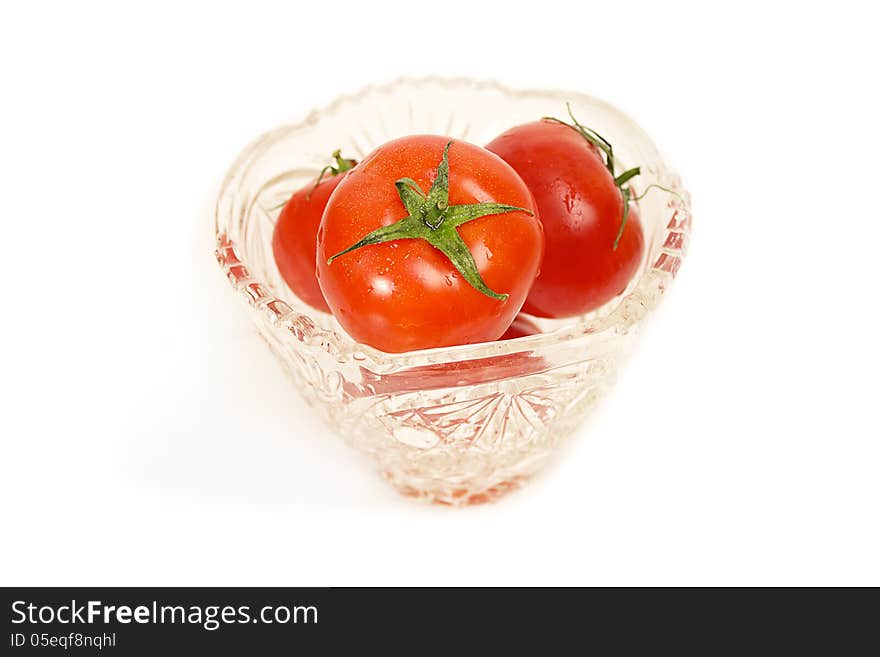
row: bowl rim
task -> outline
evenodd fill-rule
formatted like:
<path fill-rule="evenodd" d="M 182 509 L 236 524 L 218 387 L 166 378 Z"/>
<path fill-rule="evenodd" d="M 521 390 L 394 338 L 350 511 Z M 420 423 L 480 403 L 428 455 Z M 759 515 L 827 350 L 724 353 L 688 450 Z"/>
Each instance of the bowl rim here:
<path fill-rule="evenodd" d="M 233 162 L 223 179 L 214 204 L 215 257 L 234 288 L 243 293 L 252 309 L 262 311 L 271 325 L 287 334 L 288 338 L 336 355 L 338 359 L 351 358 L 363 365 L 371 364 L 375 370 L 394 370 L 441 363 L 478 360 L 525 351 L 538 353 L 564 342 L 589 341 L 608 331 L 624 334 L 651 310 L 677 273 L 689 239 L 691 220 L 690 196 L 676 172 L 668 165 L 647 133 L 627 114 L 609 102 L 581 92 L 563 90 L 519 89 L 491 80 L 430 75 L 422 77 L 402 76 L 389 82 L 366 85 L 356 92 L 339 95 L 323 107 L 313 109 L 300 121 L 284 124 L 263 133 L 246 146 Z M 656 262 L 651 262 L 653 248 L 650 244 L 634 285 L 596 312 L 565 320 L 565 325 L 534 335 L 508 340 L 441 347 L 396 353 L 386 352 L 353 340 L 342 328 L 321 328 L 307 313 L 294 309 L 282 295 L 266 293 L 267 284 L 250 276 L 248 264 L 239 257 L 240 248 L 228 236 L 225 225 L 231 217 L 223 217 L 223 203 L 237 177 L 278 137 L 310 128 L 348 103 L 357 102 L 373 94 L 390 92 L 402 85 L 428 86 L 432 85 L 461 86 L 476 90 L 489 90 L 516 97 L 555 97 L 564 101 L 583 101 L 600 106 L 624 121 L 628 130 L 651 148 L 667 169 L 669 180 L 663 181 L 679 193 L 680 198 L 670 200 L 667 205 L 672 211 L 670 222 L 657 238 L 662 239 L 670 230 L 683 235 L 682 244 L 675 246 L 660 245 Z M 649 286 L 642 285 L 655 277 Z"/>

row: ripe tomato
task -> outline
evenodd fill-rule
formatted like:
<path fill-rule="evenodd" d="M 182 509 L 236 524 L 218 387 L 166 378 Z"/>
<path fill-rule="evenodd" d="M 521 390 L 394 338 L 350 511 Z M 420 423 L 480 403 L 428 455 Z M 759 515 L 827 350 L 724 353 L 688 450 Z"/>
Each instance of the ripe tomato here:
<path fill-rule="evenodd" d="M 509 129 L 487 145 L 487 149 L 499 155 L 518 172 L 533 194 L 545 234 L 546 250 L 540 274 L 527 298 L 523 311 L 536 316 L 555 318 L 574 316 L 595 310 L 624 291 L 640 264 L 644 253 L 643 232 L 635 207 L 629 207 L 623 232 L 618 235 L 624 215 L 623 183 L 617 183 L 600 151 L 579 129 L 589 130 L 579 124 L 569 125 L 550 118 Z"/>
<path fill-rule="evenodd" d="M 331 197 L 324 212 L 318 237 L 317 273 L 321 289 L 336 319 L 354 339 L 390 353 L 495 340 L 502 335 L 519 311 L 536 276 L 543 254 L 543 237 L 530 192 L 518 175 L 502 159 L 471 143 L 424 135 L 400 138 L 378 148 L 345 177 Z"/>
<path fill-rule="evenodd" d="M 333 155 L 337 165 L 325 167 L 316 183 L 312 183 L 293 194 L 280 213 L 274 229 L 272 242 L 273 254 L 282 277 L 294 293 L 303 301 L 315 309 L 330 312 L 319 287 L 315 273 L 315 256 L 317 244 L 317 234 L 322 214 L 331 194 L 342 179 L 342 174 L 354 166 L 354 160 L 343 159 L 337 150 Z"/>

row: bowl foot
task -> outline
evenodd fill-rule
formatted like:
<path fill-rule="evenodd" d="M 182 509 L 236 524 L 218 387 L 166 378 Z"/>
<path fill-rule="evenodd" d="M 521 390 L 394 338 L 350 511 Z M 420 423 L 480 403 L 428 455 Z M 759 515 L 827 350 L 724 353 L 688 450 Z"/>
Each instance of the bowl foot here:
<path fill-rule="evenodd" d="M 409 479 L 405 479 L 386 471 L 381 474 L 399 492 L 406 497 L 442 506 L 468 506 L 485 504 L 494 502 L 511 492 L 518 489 L 530 478 L 526 475 L 518 475 L 507 478 L 499 482 L 481 486 L 466 486 L 434 481 L 421 481 L 416 483 Z"/>

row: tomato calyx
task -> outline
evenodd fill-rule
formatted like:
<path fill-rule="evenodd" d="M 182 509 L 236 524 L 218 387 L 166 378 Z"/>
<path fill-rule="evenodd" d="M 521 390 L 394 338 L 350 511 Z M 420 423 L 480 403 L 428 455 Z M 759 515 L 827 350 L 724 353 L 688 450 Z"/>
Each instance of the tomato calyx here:
<path fill-rule="evenodd" d="M 326 174 L 330 173 L 333 177 L 351 169 L 357 164 L 357 160 L 341 157 L 341 149 L 336 149 L 331 155 L 336 164 L 328 165 L 321 169 L 317 178 L 307 197 L 308 198 L 314 190 L 322 181 Z"/>
<path fill-rule="evenodd" d="M 565 104 L 572 123 L 568 123 L 554 117 L 543 117 L 544 119 L 556 122 L 569 127 L 576 131 L 603 154 L 605 165 L 612 177 L 621 194 L 623 201 L 623 212 L 621 222 L 613 244 L 613 250 L 616 250 L 625 228 L 628 219 L 630 202 L 642 198 L 634 196 L 630 187 L 625 186 L 627 182 L 640 174 L 640 167 L 635 167 L 627 170 L 619 175 L 615 176 L 615 157 L 611 143 L 594 130 L 580 123 L 573 114 L 570 103 Z"/>
<path fill-rule="evenodd" d="M 427 195 L 412 178 L 401 178 L 394 183 L 401 201 L 409 214 L 399 221 L 372 231 L 356 243 L 327 259 L 328 265 L 341 256 L 363 247 L 403 239 L 422 239 L 444 254 L 465 280 L 478 291 L 491 298 L 504 302 L 510 295 L 498 293 L 489 288 L 483 280 L 470 251 L 457 230 L 458 226 L 481 217 L 519 211 L 534 215 L 532 211 L 525 208 L 490 202 L 455 205 L 449 205 L 449 170 L 448 153 L 454 141 L 449 141 L 446 145 L 433 183 Z"/>

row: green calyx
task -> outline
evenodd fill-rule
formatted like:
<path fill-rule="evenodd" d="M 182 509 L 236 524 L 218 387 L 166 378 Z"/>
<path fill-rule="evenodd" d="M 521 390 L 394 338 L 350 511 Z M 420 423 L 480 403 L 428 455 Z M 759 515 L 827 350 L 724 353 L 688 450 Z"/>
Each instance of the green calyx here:
<path fill-rule="evenodd" d="M 480 203 L 457 205 L 449 205 L 449 172 L 448 153 L 453 142 L 449 141 L 445 146 L 435 179 L 427 195 L 411 178 L 401 178 L 394 183 L 401 201 L 408 212 L 407 216 L 393 224 L 376 229 L 354 244 L 329 258 L 327 264 L 348 253 L 363 247 L 403 239 L 422 239 L 444 254 L 466 281 L 478 291 L 491 298 L 502 301 L 508 298 L 508 294 L 499 294 L 489 288 L 482 279 L 472 255 L 457 230 L 458 226 L 484 216 L 502 214 L 515 211 L 522 211 L 532 215 L 529 209 L 496 203 Z"/>
<path fill-rule="evenodd" d="M 623 212 L 619 229 L 613 244 L 613 250 L 616 250 L 623 233 L 628 218 L 630 201 L 639 200 L 634 196 L 630 187 L 625 186 L 627 182 L 640 174 L 640 168 L 636 167 L 625 171 L 619 175 L 615 176 L 615 157 L 611 143 L 594 130 L 582 124 L 575 118 L 571 109 L 570 103 L 565 104 L 572 123 L 568 123 L 553 117 L 543 117 L 544 119 L 553 121 L 572 128 L 591 144 L 598 148 L 603 155 L 605 165 L 619 190 L 623 201 Z"/>
<path fill-rule="evenodd" d="M 351 169 L 357 164 L 356 160 L 341 157 L 341 149 L 337 149 L 331 154 L 334 160 L 334 164 L 325 166 L 320 172 L 309 194 L 318 186 L 325 176 L 329 173 L 334 177 Z"/>

